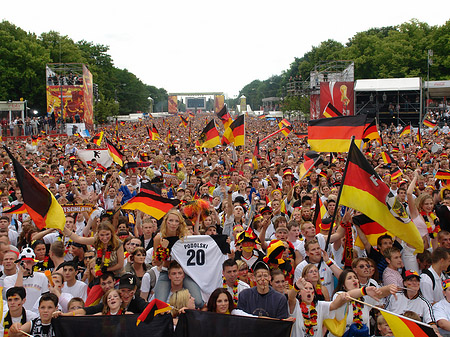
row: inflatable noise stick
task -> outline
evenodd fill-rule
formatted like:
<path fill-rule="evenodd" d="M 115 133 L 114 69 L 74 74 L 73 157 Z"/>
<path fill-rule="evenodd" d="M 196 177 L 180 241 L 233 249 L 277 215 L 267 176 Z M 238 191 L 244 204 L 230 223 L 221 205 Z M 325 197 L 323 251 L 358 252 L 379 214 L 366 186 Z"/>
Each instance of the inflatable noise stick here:
<path fill-rule="evenodd" d="M 50 283 L 53 288 L 55 285 L 52 279 L 51 271 L 49 270 L 45 270 L 45 272 L 44 273 Z"/>

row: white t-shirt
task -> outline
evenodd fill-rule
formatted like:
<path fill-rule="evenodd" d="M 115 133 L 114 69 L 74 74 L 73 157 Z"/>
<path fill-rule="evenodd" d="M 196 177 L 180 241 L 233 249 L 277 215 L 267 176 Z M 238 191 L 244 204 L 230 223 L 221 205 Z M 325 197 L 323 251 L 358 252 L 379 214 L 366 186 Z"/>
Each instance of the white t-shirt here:
<path fill-rule="evenodd" d="M 237 296 L 242 290 L 247 289 L 251 287 L 246 283 L 240 280 L 238 282 Z M 226 289 L 231 295 L 233 299 L 234 293 L 233 295 L 233 290 L 232 286 L 231 288 L 227 286 Z"/>
<path fill-rule="evenodd" d="M 323 319 L 330 319 L 334 318 L 334 311 L 329 310 L 331 302 L 323 301 L 319 301 L 316 306 L 317 316 L 317 325 L 315 325 L 313 329 L 314 333 L 314 336 L 323 336 Z M 299 302 L 297 300 L 294 310 L 289 316 L 296 318 L 291 333 L 291 337 L 302 337 L 307 336 L 304 321 Z"/>
<path fill-rule="evenodd" d="M 442 281 L 445 280 L 443 274 L 439 275 L 435 271 L 432 266 L 428 269 L 434 277 L 435 285 L 433 290 L 433 283 L 429 276 L 425 274 L 421 274 L 420 289 L 424 297 L 432 304 L 438 302 L 444 298 L 442 285 Z"/>
<path fill-rule="evenodd" d="M 48 280 L 44 273 L 38 272 L 34 272 L 32 276 L 28 277 L 23 280 L 23 286 L 26 290 L 26 301 L 24 305 L 25 309 L 29 310 L 33 310 L 34 304 L 40 297 L 44 293 L 48 292 Z M 5 291 L 14 286 L 15 286 L 17 278 L 17 274 L 8 276 L 4 279 L 4 287 Z"/>
<path fill-rule="evenodd" d="M 0 324 L 0 336 L 3 336 L 4 334 L 4 320 L 6 316 L 8 311 L 8 306 L 6 305 L 8 304 L 4 305 L 3 315 Z M 39 315 L 34 312 L 29 310 L 25 310 L 26 312 L 26 321 L 30 321 L 38 316 Z M 12 319 L 12 324 L 21 322 L 22 317 L 21 316 L 19 317 L 11 317 Z"/>
<path fill-rule="evenodd" d="M 433 310 L 436 322 L 436 323 L 440 320 L 445 320 L 450 321 L 450 304 L 445 298 L 433 305 Z"/>
<path fill-rule="evenodd" d="M 407 298 L 404 293 L 397 293 L 397 301 L 393 295 L 389 296 L 388 301 L 386 308 L 388 310 L 401 315 L 408 311 L 412 311 L 418 314 L 424 323 L 430 324 L 435 321 L 431 304 L 421 295 L 417 296 L 411 300 Z"/>
<path fill-rule="evenodd" d="M 71 294 L 74 297 L 79 297 L 86 301 L 87 295 L 87 290 L 88 286 L 86 283 L 76 280 L 75 284 L 71 287 L 67 286 L 67 282 L 64 282 L 64 285 L 61 290 L 62 292 Z"/>
<path fill-rule="evenodd" d="M 304 246 L 305 246 L 305 242 L 304 240 L 300 240 L 300 242 L 298 246 L 297 245 L 297 250 L 299 251 L 303 258 L 304 260 L 306 257 L 306 252 Z M 319 245 L 321 249 L 325 249 L 326 244 L 326 240 L 322 234 L 318 235 L 316 235 L 316 239 L 318 240 Z"/>

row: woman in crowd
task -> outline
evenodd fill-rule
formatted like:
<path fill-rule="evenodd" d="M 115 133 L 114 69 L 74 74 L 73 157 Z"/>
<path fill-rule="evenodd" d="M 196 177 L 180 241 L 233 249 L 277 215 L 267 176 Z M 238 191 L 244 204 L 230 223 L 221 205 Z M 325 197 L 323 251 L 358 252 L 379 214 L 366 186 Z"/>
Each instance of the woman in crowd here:
<path fill-rule="evenodd" d="M 207 310 L 210 312 L 214 312 L 222 314 L 231 314 L 234 308 L 234 304 L 231 295 L 226 288 L 218 288 L 214 290 L 209 299 L 207 305 Z"/>
<path fill-rule="evenodd" d="M 184 312 L 185 309 L 189 309 L 194 310 L 195 308 L 195 300 L 187 289 L 183 289 L 174 292 L 169 299 L 169 303 L 172 308 L 171 312 L 175 326 L 177 325 L 178 319 L 179 314 Z"/>
<path fill-rule="evenodd" d="M 117 315 L 132 314 L 132 312 L 127 312 L 125 307 L 123 306 L 123 302 L 117 289 L 110 289 L 104 294 L 102 298 L 103 308 L 101 313 L 95 314 L 98 315 Z"/>
<path fill-rule="evenodd" d="M 127 263 L 127 264 L 124 269 L 125 273 L 130 273 L 136 275 L 136 276 L 138 280 L 138 285 L 140 285 L 142 278 L 146 272 L 147 270 L 147 266 L 145 263 L 146 254 L 146 250 L 142 247 L 137 247 L 133 252 L 130 257 L 131 259 L 131 263 Z"/>
<path fill-rule="evenodd" d="M 330 299 L 330 295 L 326 287 L 323 287 L 322 284 L 317 266 L 314 264 L 309 264 L 304 267 L 304 268 L 302 272 L 302 276 L 306 281 L 311 283 L 313 286 L 318 300 L 325 301 L 329 301 Z"/>

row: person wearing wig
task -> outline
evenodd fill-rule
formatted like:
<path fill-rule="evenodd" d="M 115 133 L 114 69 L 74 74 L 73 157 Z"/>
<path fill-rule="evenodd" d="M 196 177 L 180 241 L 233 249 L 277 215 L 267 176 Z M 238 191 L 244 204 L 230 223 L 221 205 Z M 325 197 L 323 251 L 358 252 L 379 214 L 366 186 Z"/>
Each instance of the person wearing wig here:
<path fill-rule="evenodd" d="M 253 269 L 253 267 L 258 261 L 262 261 L 264 257 L 263 253 L 257 249 L 257 245 L 259 242 L 257 237 L 250 227 L 246 230 L 237 235 L 236 242 L 240 247 L 240 250 L 236 251 L 234 259 L 236 260 L 240 260 L 244 261 L 247 265 L 248 269 Z"/>
<path fill-rule="evenodd" d="M 279 240 L 273 240 L 267 249 L 267 255 L 263 258 L 264 262 L 268 265 L 271 270 L 276 269 L 280 269 L 285 276 L 285 280 L 291 285 L 293 284 L 294 273 L 294 269 L 290 261 L 283 259 L 286 252 L 286 247 L 283 241 Z"/>

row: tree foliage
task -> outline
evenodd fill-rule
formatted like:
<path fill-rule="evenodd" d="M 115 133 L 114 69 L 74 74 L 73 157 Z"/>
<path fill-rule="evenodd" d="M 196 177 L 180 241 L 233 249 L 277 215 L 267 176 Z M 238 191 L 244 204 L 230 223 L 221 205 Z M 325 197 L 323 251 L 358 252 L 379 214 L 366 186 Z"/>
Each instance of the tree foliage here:
<path fill-rule="evenodd" d="M 0 26 L 0 80 L 2 84 L 0 88 L 0 100 L 18 100 L 22 97 L 28 101 L 29 106 L 42 112 L 46 110 L 46 82 L 45 65 L 49 63 L 83 63 L 87 65 L 93 76 L 94 83 L 98 84 L 100 99 L 94 106 L 94 117 L 99 121 L 105 120 L 108 115 L 127 114 L 139 111 L 145 112 L 149 110 L 150 103 L 149 96 L 153 99 L 154 107 L 167 108 L 167 93 L 165 89 L 145 84 L 137 77 L 125 69 L 116 68 L 110 55 L 108 46 L 97 44 L 83 40 L 75 42 L 68 36 L 63 36 L 54 31 L 43 33 L 39 36 L 26 32 L 7 21 L 1 21 Z"/>
<path fill-rule="evenodd" d="M 429 48 L 434 51 L 433 63 L 430 67 L 430 80 L 440 80 L 449 79 L 450 73 L 450 20 L 441 26 L 432 26 L 414 19 L 396 26 L 374 28 L 358 33 L 351 37 L 345 45 L 333 40 L 322 41 L 318 46 L 314 46 L 300 58 L 296 57 L 287 70 L 264 81 L 258 80 L 253 81 L 242 88 L 239 95 L 247 95 L 247 101 L 255 110 L 260 108 L 262 98 L 274 96 L 273 91 L 274 87 L 267 86 L 275 78 L 280 80 L 276 82 L 279 97 L 287 97 L 286 86 L 290 79 L 300 79 L 308 81 L 311 72 L 320 62 L 336 60 L 352 60 L 355 64 L 355 79 L 380 78 L 427 77 L 427 52 Z M 285 99 L 283 109 L 302 110 L 306 105 L 295 99 Z"/>

